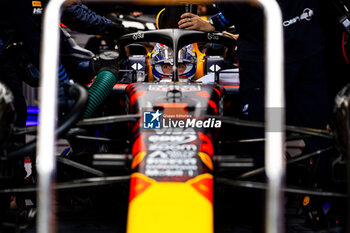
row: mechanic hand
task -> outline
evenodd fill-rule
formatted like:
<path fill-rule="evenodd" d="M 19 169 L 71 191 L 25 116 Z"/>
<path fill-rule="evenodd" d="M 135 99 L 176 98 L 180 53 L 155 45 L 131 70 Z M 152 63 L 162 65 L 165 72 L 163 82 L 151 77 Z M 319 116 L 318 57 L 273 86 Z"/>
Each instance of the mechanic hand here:
<path fill-rule="evenodd" d="M 190 13 L 185 13 L 181 15 L 181 19 L 178 23 L 180 29 L 195 30 L 207 32 L 211 32 L 215 31 L 215 28 L 208 22 L 204 20 L 197 15 Z"/>
<path fill-rule="evenodd" d="M 69 8 L 78 3 L 80 1 L 76 0 L 65 0 L 64 4 L 63 2 L 63 7 L 68 8 Z"/>
<path fill-rule="evenodd" d="M 130 16 L 131 15 L 135 17 L 138 17 L 144 14 L 142 13 L 144 12 L 135 11 L 134 12 L 130 12 Z"/>
<path fill-rule="evenodd" d="M 117 39 L 123 35 L 134 32 L 134 30 L 126 28 L 121 24 L 118 24 L 114 23 L 109 25 L 105 32 L 105 36 L 111 37 L 113 39 Z"/>

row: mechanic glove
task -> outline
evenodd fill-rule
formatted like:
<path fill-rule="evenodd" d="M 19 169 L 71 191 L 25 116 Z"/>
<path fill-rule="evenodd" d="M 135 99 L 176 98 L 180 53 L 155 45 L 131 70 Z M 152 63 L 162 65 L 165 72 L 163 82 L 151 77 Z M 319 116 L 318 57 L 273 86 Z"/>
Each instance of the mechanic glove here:
<path fill-rule="evenodd" d="M 113 24 L 109 24 L 105 32 L 105 35 L 111 37 L 115 39 L 117 39 L 123 35 L 126 34 L 131 33 L 136 31 L 134 30 L 125 28 L 122 24 L 118 24 L 114 23 Z"/>

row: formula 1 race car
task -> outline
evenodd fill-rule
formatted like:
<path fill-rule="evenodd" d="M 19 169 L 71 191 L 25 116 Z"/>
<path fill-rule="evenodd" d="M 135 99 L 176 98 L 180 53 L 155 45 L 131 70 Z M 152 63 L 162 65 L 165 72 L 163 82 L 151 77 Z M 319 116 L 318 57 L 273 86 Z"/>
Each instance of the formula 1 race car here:
<path fill-rule="evenodd" d="M 250 190 L 266 190 L 263 176 L 265 168 L 254 162 L 256 158 L 248 153 L 252 143 L 261 143 L 264 139 L 247 139 L 245 127 L 263 127 L 263 123 L 240 120 L 239 91 L 239 81 L 235 59 L 235 39 L 223 34 L 174 29 L 129 33 L 118 40 L 119 53 L 110 50 L 92 58 L 90 66 L 97 74 L 92 83 L 87 85 L 88 91 L 76 83 L 66 91 L 75 100 L 74 104 L 62 113 L 56 135 L 67 140 L 70 146 L 57 157 L 58 164 L 56 188 L 60 190 L 58 202 L 73 208 L 73 203 L 90 203 L 95 208 L 119 217 L 120 231 L 135 232 L 214 232 L 214 219 L 216 232 L 236 232 L 235 226 L 250 225 L 253 229 L 262 227 L 258 210 L 262 209 L 261 194 Z M 344 226 L 346 209 L 343 204 L 346 200 L 346 159 L 348 155 L 348 110 L 349 86 L 339 96 L 335 112 L 337 117 L 333 128 L 334 132 L 286 126 L 291 133 L 286 140 L 298 140 L 313 136 L 329 139 L 335 138 L 340 153 L 332 150 L 332 146 L 308 153 L 285 157 L 294 179 L 287 177 L 286 199 L 296 212 L 306 215 L 305 219 L 315 227 L 340 230 L 339 225 Z M 17 188 L 10 186 L 16 166 L 13 159 L 22 157 L 36 146 L 32 143 L 2 156 L 0 178 L 7 181 L 0 191 L 0 195 L 11 197 L 23 193 L 32 193 L 36 189 L 30 186 Z M 315 188 L 315 174 L 320 173 L 317 166 L 318 156 L 329 152 L 332 163 L 333 189 L 326 191 Z M 34 132 L 36 128 L 16 129 L 14 134 L 21 135 Z M 170 67 L 171 72 L 167 73 L 165 69 Z"/>

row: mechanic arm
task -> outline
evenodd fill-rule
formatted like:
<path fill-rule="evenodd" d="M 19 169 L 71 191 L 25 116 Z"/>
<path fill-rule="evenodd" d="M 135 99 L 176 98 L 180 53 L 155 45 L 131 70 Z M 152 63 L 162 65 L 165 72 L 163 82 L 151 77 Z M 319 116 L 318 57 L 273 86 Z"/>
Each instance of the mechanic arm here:
<path fill-rule="evenodd" d="M 216 30 L 216 28 L 208 22 L 204 20 L 197 15 L 190 13 L 185 13 L 181 15 L 181 19 L 178 23 L 180 29 L 195 30 L 207 32 L 212 32 Z"/>
<path fill-rule="evenodd" d="M 209 22 L 206 21 L 197 15 L 190 13 L 185 13 L 181 15 L 181 19 L 178 23 L 180 29 L 195 30 L 207 32 L 219 31 L 223 31 L 233 25 L 232 24 L 221 12 L 212 17 Z"/>
<path fill-rule="evenodd" d="M 179 24 L 179 28 L 209 32 L 216 31 L 224 31 L 234 25 L 240 24 L 241 19 L 245 14 L 249 14 L 249 11 L 246 10 L 249 9 L 249 4 L 235 4 L 224 2 L 217 0 L 217 4 L 216 6 L 219 11 L 220 12 L 212 17 L 209 22 L 202 19 L 198 16 L 190 13 L 186 13 L 181 15 L 181 19 L 178 24 Z"/>
<path fill-rule="evenodd" d="M 113 36 L 118 37 L 124 34 L 125 32 L 124 26 L 117 24 L 110 20 L 98 14 L 91 10 L 86 6 L 80 3 L 74 4 L 70 7 L 64 10 L 62 18 L 62 22 L 67 25 L 70 29 L 89 34 L 104 34 L 107 32 Z"/>

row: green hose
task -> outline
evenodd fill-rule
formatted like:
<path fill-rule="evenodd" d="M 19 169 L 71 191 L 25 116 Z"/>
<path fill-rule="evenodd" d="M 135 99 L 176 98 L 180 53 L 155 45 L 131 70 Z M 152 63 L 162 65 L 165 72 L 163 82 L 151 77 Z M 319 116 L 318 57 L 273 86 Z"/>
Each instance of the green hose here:
<path fill-rule="evenodd" d="M 102 70 L 104 71 L 99 72 L 97 76 L 89 90 L 89 102 L 86 110 L 84 114 L 84 119 L 91 118 L 100 104 L 105 100 L 108 95 L 109 95 L 117 81 L 116 77 L 112 72 L 107 70 Z"/>

